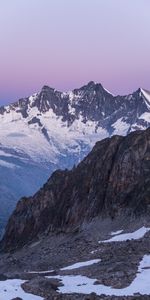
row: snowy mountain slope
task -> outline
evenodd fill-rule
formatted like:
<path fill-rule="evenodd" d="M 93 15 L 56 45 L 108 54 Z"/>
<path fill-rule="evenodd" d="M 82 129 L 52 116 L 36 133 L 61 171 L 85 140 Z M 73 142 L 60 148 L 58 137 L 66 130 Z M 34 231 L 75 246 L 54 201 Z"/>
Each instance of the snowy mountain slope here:
<path fill-rule="evenodd" d="M 0 108 L 0 174 L 1 178 L 0 185 L 0 201 L 1 207 L 0 216 L 1 224 L 5 222 L 15 205 L 17 200 L 22 196 L 27 196 L 34 193 L 46 180 L 49 176 L 51 172 L 58 168 L 69 168 L 80 161 L 91 149 L 96 141 L 115 134 L 125 135 L 132 131 L 139 129 L 146 129 L 150 124 L 150 94 L 147 90 L 140 89 L 128 96 L 114 96 L 100 85 L 90 81 L 88 84 L 80 88 L 66 93 L 62 93 L 45 85 L 40 92 L 28 98 L 24 98 L 13 104 Z"/>

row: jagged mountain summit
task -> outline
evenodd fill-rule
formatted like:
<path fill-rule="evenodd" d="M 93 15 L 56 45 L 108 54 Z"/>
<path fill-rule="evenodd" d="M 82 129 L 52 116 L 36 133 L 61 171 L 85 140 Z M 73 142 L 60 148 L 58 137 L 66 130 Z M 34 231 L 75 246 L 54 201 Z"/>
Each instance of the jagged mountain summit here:
<path fill-rule="evenodd" d="M 138 131 L 131 133 L 125 137 L 116 135 L 96 143 L 95 147 L 79 165 L 71 170 L 55 171 L 45 185 L 32 197 L 22 199 L 18 204 L 8 223 L 2 244 L 5 249 L 10 249 L 24 245 L 46 231 L 48 232 L 67 231 L 71 231 L 78 226 L 90 221 L 96 217 L 115 218 L 122 216 L 128 216 L 149 215 L 150 209 L 150 128 L 144 131 Z"/>
<path fill-rule="evenodd" d="M 1 208 L 0 217 L 0 226 L 5 224 L 8 217 L 15 205 L 17 200 L 24 195 L 28 196 L 33 194 L 47 179 L 52 171 L 58 168 L 70 168 L 75 164 L 82 160 L 85 155 L 89 152 L 97 141 L 115 134 L 125 135 L 135 130 L 148 128 L 150 124 L 150 94 L 147 90 L 139 89 L 134 93 L 127 96 L 114 96 L 110 93 L 100 84 L 91 81 L 87 85 L 69 92 L 63 93 L 45 85 L 40 92 L 30 97 L 21 99 L 13 104 L 5 106 L 0 108 L 0 171 L 1 175 L 0 190 L 1 188 L 0 199 Z"/>
<path fill-rule="evenodd" d="M 34 160 L 50 161 L 51 159 L 55 163 L 58 161 L 57 156 L 69 147 L 74 149 L 78 154 L 81 147 L 79 147 L 80 142 L 84 142 L 88 147 L 93 146 L 92 142 L 104 137 L 119 133 L 124 135 L 136 129 L 146 129 L 150 123 L 150 93 L 145 90 L 140 89 L 128 96 L 114 96 L 104 89 L 101 84 L 96 84 L 90 81 L 87 85 L 68 93 L 61 93 L 47 86 L 43 87 L 40 93 L 34 95 L 28 98 L 21 99 L 17 102 L 11 105 L 0 108 L 1 144 L 7 147 L 14 147 L 28 155 Z"/>

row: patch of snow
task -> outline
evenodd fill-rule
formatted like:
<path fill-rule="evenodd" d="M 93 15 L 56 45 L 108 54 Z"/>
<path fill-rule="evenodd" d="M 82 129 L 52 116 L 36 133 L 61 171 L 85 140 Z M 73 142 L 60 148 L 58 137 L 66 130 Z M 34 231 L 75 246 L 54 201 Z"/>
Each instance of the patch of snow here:
<path fill-rule="evenodd" d="M 127 100 L 131 100 L 133 97 L 133 95 L 131 94 L 125 97 Z"/>
<path fill-rule="evenodd" d="M 2 150 L 0 150 L 0 156 L 11 157 L 15 155 L 13 155 L 8 153 Z"/>
<path fill-rule="evenodd" d="M 126 135 L 130 126 L 131 125 L 125 122 L 121 120 L 123 119 L 122 118 L 118 119 L 114 124 L 113 122 L 112 126 L 114 129 L 113 135 Z"/>
<path fill-rule="evenodd" d="M 83 267 L 90 266 L 101 261 L 101 259 L 96 259 L 88 261 L 87 261 L 75 263 L 76 264 L 70 265 L 68 266 L 60 269 L 60 271 L 71 270 L 77 269 Z M 53 270 L 48 270 L 50 271 L 46 270 L 48 271 L 31 271 L 27 273 L 34 274 L 42 274 L 51 273 L 55 271 Z"/>
<path fill-rule="evenodd" d="M 65 294 L 65 293 L 72 294 L 70 293 L 88 294 L 95 293 L 99 296 L 103 294 L 109 296 L 133 296 L 133 295 L 138 293 L 142 295 L 150 295 L 150 255 L 145 255 L 139 265 L 136 277 L 133 281 L 128 287 L 120 289 L 116 289 L 109 286 L 107 286 L 99 284 L 93 284 L 98 280 L 96 279 L 92 279 L 85 276 L 78 275 L 76 276 L 71 275 L 69 276 L 55 276 L 52 278 L 56 278 L 62 281 L 63 285 L 63 286 L 59 287 L 59 292 Z M 53 277 L 49 277 L 47 278 L 51 278 Z"/>
<path fill-rule="evenodd" d="M 111 234 L 112 236 L 120 234 L 124 231 L 122 230 L 117 230 L 119 231 L 111 232 Z"/>
<path fill-rule="evenodd" d="M 144 237 L 145 234 L 149 231 L 150 231 L 150 228 L 147 228 L 143 226 L 142 228 L 138 229 L 138 230 L 131 233 L 120 234 L 115 236 L 110 239 L 102 241 L 99 241 L 99 243 L 103 243 L 118 242 L 130 240 L 136 240 L 141 238 Z"/>
<path fill-rule="evenodd" d="M 65 267 L 59 270 L 62 270 L 60 271 L 67 270 L 71 270 L 83 267 L 90 266 L 101 261 L 101 259 L 96 259 L 92 260 L 83 262 L 79 262 L 69 266 Z"/>
<path fill-rule="evenodd" d="M 150 123 L 150 113 L 148 112 L 146 112 L 142 114 L 139 118 L 140 119 L 142 119 L 149 123 Z"/>
<path fill-rule="evenodd" d="M 40 244 L 41 242 L 42 241 L 39 241 L 35 242 L 30 245 L 30 248 L 32 248 Z"/>
<path fill-rule="evenodd" d="M 73 107 L 69 104 L 68 106 L 68 110 L 70 114 L 74 115 L 75 113 L 75 108 Z"/>
<path fill-rule="evenodd" d="M 94 250 L 89 253 L 94 254 L 97 252 L 98 252 L 98 250 Z"/>
<path fill-rule="evenodd" d="M 54 270 L 51 270 L 47 271 L 29 271 L 28 274 L 46 274 L 54 272 Z"/>
<path fill-rule="evenodd" d="M 64 294 L 67 293 L 67 294 L 76 293 L 83 294 L 81 293 L 88 294 L 89 294 L 93 292 L 94 290 L 94 281 L 95 283 L 96 279 L 91 279 L 85 276 L 78 275 L 76 276 L 69 275 L 67 276 L 61 276 L 59 275 L 52 278 L 56 278 L 62 281 L 63 286 L 60 289 L 59 287 L 59 292 Z M 47 278 L 51 278 L 53 277 L 49 277 Z"/>
<path fill-rule="evenodd" d="M 140 125 L 137 123 L 135 123 L 131 126 L 130 131 L 131 132 L 133 132 L 137 130 L 145 130 L 147 127 L 148 126 Z"/>
<path fill-rule="evenodd" d="M 68 92 L 69 95 L 69 99 L 72 104 L 72 102 L 75 96 L 73 92 L 72 91 Z"/>
<path fill-rule="evenodd" d="M 113 94 L 107 89 L 103 87 L 104 90 L 108 93 L 114 97 L 115 97 L 114 94 Z"/>
<path fill-rule="evenodd" d="M 13 280 L 0 281 L 0 300 L 12 300 L 14 298 L 20 297 L 21 299 L 26 300 L 45 300 L 42 297 L 27 293 L 25 293 L 21 286 L 25 281 L 17 279 L 11 279 Z"/>
<path fill-rule="evenodd" d="M 32 105 L 35 101 L 37 98 L 38 94 L 36 93 L 31 96 L 29 98 L 30 105 Z"/>
<path fill-rule="evenodd" d="M 10 169 L 15 168 L 16 168 L 20 167 L 12 163 L 10 163 L 0 159 L 0 166 L 8 168 L 12 168 Z"/>
<path fill-rule="evenodd" d="M 78 100 L 82 100 L 84 98 L 82 97 L 83 95 L 82 91 L 78 91 L 78 93 L 74 93 L 74 91 L 70 91 L 65 94 L 69 96 L 69 100 L 70 104 L 75 103 L 79 102 L 78 101 Z"/>
<path fill-rule="evenodd" d="M 90 266 L 101 261 L 101 259 L 96 259 L 88 261 L 87 261 L 75 263 L 76 264 L 70 265 L 68 266 L 60 269 L 60 271 L 70 270 L 77 269 L 83 267 Z M 42 274 L 51 273 L 55 271 L 53 270 L 48 270 L 50 271 L 46 270 L 48 271 L 31 271 L 27 273 L 34 274 Z"/>
<path fill-rule="evenodd" d="M 142 89 L 141 90 L 141 91 L 144 96 L 146 101 L 145 102 L 146 105 L 149 110 L 150 108 L 150 92 L 146 90 Z"/>

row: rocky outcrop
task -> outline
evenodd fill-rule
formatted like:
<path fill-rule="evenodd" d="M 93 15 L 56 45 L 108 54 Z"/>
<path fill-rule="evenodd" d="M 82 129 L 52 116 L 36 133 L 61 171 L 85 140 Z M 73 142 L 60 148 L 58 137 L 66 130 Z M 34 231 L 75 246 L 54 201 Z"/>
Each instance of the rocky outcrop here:
<path fill-rule="evenodd" d="M 132 133 L 125 137 L 115 136 L 111 138 L 107 138 L 97 143 L 88 156 L 76 167 L 69 171 L 67 170 L 54 172 L 42 189 L 32 197 L 21 199 L 18 204 L 8 223 L 2 243 L 3 248 L 10 249 L 21 246 L 32 240 L 39 234 L 45 232 L 65 231 L 72 230 L 84 223 L 89 221 L 98 216 L 114 218 L 122 214 L 133 215 L 137 216 L 141 214 L 145 214 L 150 212 L 150 128 L 145 131 L 137 131 Z"/>

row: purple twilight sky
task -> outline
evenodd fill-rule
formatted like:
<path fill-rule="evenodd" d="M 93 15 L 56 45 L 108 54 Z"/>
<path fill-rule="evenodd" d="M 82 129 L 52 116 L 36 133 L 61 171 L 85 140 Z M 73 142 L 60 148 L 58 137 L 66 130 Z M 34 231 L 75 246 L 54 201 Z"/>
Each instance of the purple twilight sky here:
<path fill-rule="evenodd" d="M 64 91 L 79 87 L 91 80 L 102 83 L 104 86 L 115 94 L 124 94 L 129 93 L 141 86 L 150 90 L 150 0 L 12 0 L 1 0 L 0 9 L 0 103 L 1 105 L 31 94 L 40 90 L 43 85 L 48 85 Z"/>

